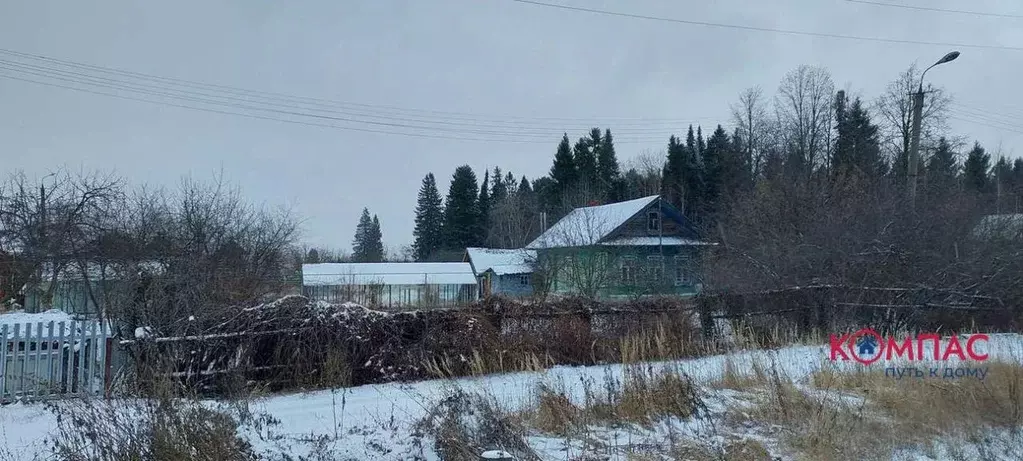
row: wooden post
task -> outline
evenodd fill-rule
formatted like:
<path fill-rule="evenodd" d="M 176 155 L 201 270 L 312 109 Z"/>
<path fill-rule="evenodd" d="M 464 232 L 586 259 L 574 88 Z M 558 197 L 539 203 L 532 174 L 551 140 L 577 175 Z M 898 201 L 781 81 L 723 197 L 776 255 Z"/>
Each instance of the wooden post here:
<path fill-rule="evenodd" d="M 104 370 L 104 399 L 111 399 L 112 380 L 113 378 L 112 369 L 112 358 L 114 351 L 114 339 L 109 336 L 105 338 Z"/>

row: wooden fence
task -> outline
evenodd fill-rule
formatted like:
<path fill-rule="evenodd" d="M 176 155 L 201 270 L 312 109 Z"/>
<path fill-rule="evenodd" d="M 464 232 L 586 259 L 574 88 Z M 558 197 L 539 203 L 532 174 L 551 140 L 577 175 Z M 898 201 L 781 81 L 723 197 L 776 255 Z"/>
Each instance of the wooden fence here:
<path fill-rule="evenodd" d="M 55 322 L 51 321 L 0 325 L 0 337 L 4 338 L 4 345 L 0 349 L 0 402 L 5 403 L 22 400 L 36 400 L 76 396 L 108 396 L 113 378 L 112 367 L 115 346 L 109 326 L 104 323 L 93 321 Z"/>

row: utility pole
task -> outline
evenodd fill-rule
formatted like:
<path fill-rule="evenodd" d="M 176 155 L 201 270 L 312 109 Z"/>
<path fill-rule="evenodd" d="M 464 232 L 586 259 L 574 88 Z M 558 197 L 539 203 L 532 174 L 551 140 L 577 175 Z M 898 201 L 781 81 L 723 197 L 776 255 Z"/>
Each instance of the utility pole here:
<path fill-rule="evenodd" d="M 917 91 L 912 94 L 913 107 L 912 108 L 912 132 L 910 150 L 908 157 L 907 185 L 909 207 L 914 210 L 917 192 L 917 181 L 918 169 L 920 161 L 919 146 L 921 134 L 922 116 L 924 101 L 923 80 L 928 70 L 938 65 L 952 61 L 959 57 L 960 52 L 956 51 L 951 51 L 922 72 Z"/>
<path fill-rule="evenodd" d="M 919 146 L 921 134 L 922 116 L 922 112 L 924 101 L 924 94 L 921 82 L 918 91 L 912 94 L 913 101 L 912 122 L 912 134 L 910 148 L 910 154 L 908 160 L 908 183 L 909 203 L 911 209 L 915 208 L 915 203 L 917 188 L 917 183 L 918 169 L 920 161 L 919 150 Z"/>

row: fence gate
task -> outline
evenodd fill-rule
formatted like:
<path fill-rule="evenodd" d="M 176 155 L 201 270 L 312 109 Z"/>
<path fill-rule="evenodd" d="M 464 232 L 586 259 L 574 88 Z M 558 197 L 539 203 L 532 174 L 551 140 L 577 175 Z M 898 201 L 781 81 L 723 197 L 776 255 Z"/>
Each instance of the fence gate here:
<path fill-rule="evenodd" d="M 112 379 L 112 357 L 114 346 L 110 328 L 105 322 L 83 321 L 54 322 L 0 324 L 0 335 L 5 341 L 0 350 L 0 402 L 7 403 L 20 400 L 33 400 L 87 395 L 96 396 L 108 396 Z"/>

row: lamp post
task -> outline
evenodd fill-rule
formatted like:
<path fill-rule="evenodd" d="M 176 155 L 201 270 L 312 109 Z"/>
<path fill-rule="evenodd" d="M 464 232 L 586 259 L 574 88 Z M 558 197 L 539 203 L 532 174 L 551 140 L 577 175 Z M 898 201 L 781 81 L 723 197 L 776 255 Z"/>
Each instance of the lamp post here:
<path fill-rule="evenodd" d="M 908 190 L 910 207 L 914 209 L 917 185 L 918 166 L 920 161 L 919 154 L 919 145 L 921 133 L 922 115 L 924 100 L 923 81 L 927 71 L 936 66 L 942 64 L 952 61 L 959 57 L 960 51 L 952 51 L 924 70 L 921 76 L 917 92 L 913 93 L 912 133 L 910 149 L 910 154 L 908 160 Z"/>

